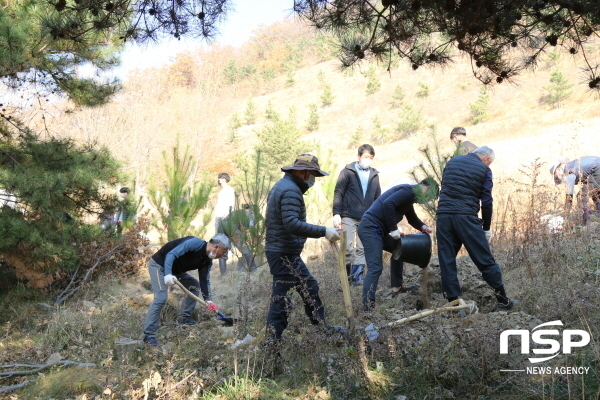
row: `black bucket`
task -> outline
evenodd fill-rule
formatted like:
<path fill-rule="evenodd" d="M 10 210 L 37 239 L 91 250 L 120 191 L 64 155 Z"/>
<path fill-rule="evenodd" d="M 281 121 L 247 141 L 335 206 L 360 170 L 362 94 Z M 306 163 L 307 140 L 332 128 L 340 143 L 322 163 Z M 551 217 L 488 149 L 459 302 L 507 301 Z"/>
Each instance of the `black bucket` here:
<path fill-rule="evenodd" d="M 420 233 L 418 234 L 412 234 L 404 235 L 396 242 L 398 242 L 392 253 L 394 260 L 400 259 L 402 261 L 419 266 L 421 268 L 425 268 L 429 263 L 431 257 L 432 247 L 432 242 L 429 233 Z"/>

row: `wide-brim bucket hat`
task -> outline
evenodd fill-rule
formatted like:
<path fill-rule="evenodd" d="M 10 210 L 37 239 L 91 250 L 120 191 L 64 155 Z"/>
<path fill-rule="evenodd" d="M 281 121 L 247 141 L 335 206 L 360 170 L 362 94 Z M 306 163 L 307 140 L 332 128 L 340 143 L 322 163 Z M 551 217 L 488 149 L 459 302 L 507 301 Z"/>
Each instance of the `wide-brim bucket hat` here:
<path fill-rule="evenodd" d="M 303 170 L 314 171 L 313 175 L 318 176 L 328 176 L 329 174 L 321 170 L 318 162 L 318 158 L 310 154 L 300 154 L 296 159 L 293 165 L 291 166 L 282 167 L 281 170 L 285 172 L 293 170 Z"/>

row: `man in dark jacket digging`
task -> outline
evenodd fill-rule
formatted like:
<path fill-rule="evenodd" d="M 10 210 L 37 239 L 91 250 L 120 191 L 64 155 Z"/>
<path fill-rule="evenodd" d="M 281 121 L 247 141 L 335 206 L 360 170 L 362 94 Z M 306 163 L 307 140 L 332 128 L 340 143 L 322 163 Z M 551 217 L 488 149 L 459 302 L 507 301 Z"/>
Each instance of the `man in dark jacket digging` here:
<path fill-rule="evenodd" d="M 489 166 L 495 159 L 494 151 L 485 145 L 476 149 L 470 154 L 454 157 L 448 162 L 443 172 L 440 197 L 436 213 L 437 217 L 436 234 L 443 292 L 448 301 L 456 300 L 461 294 L 460 286 L 457 275 L 456 256 L 462 245 L 464 245 L 470 257 L 482 274 L 483 279 L 492 287 L 498 302 L 496 311 L 509 311 L 517 301 L 509 299 L 506 295 L 501 271 L 490 250 L 488 242 L 491 237 L 490 229 L 493 209 L 492 186 L 492 173 Z M 463 309 L 454 313 L 461 318 L 466 315 Z M 478 217 L 481 203 L 482 219 Z"/>
<path fill-rule="evenodd" d="M 271 189 L 268 196 L 266 214 L 266 242 L 265 251 L 267 260 L 273 279 L 270 308 L 267 319 L 267 329 L 272 330 L 272 335 L 266 338 L 280 339 L 288 324 L 288 317 L 291 302 L 286 293 L 293 288 L 299 293 L 303 301 L 306 314 L 313 325 L 324 324 L 325 313 L 319 294 L 319 285 L 300 256 L 307 238 L 316 238 L 325 237 L 331 241 L 339 240 L 340 236 L 335 228 L 310 224 L 306 222 L 306 210 L 303 197 L 304 193 L 314 184 L 314 178 L 329 175 L 320 169 L 317 157 L 306 153 L 298 156 L 293 166 L 280 168 L 286 174 Z"/>
<path fill-rule="evenodd" d="M 375 295 L 379 279 L 383 269 L 382 255 L 383 250 L 391 253 L 401 236 L 401 231 L 397 224 L 406 216 L 408 223 L 414 228 L 422 232 L 432 233 L 430 229 L 418 218 L 414 209 L 414 203 L 421 202 L 426 202 L 437 198 L 438 186 L 433 178 L 427 178 L 415 185 L 404 184 L 393 187 L 382 194 L 365 213 L 358 227 L 358 234 L 365 248 L 365 256 L 368 267 L 367 273 L 364 281 L 362 298 L 364 311 L 369 312 L 375 309 Z M 402 293 L 416 288 L 407 288 L 403 286 L 403 261 L 391 259 L 392 293 Z"/>
<path fill-rule="evenodd" d="M 340 173 L 335 187 L 333 205 L 333 223 L 335 228 L 341 228 L 346 231 L 347 239 L 345 244 L 346 250 L 346 269 L 352 285 L 363 285 L 363 275 L 366 264 L 363 245 L 356 234 L 357 228 L 364 213 L 381 194 L 378 171 L 370 166 L 376 153 L 370 144 L 363 144 L 358 149 L 358 160 L 347 165 Z"/>
<path fill-rule="evenodd" d="M 175 280 L 179 280 L 188 290 L 197 296 L 201 289 L 203 298 L 207 304 L 207 308 L 211 311 L 217 311 L 217 307 L 210 299 L 209 274 L 213 260 L 222 257 L 231 247 L 230 239 L 224 234 L 217 234 L 208 242 L 193 236 L 176 239 L 164 244 L 152 257 L 148 266 L 154 298 L 147 314 L 144 330 L 144 342 L 150 346 L 158 348 L 160 346 L 156 338 L 160 322 L 161 311 L 168 298 L 168 287 L 175 284 Z M 178 321 L 182 325 L 192 325 L 196 323 L 192 316 L 197 301 L 190 297 L 186 297 Z M 198 269 L 200 281 L 190 276 L 187 271 Z"/>

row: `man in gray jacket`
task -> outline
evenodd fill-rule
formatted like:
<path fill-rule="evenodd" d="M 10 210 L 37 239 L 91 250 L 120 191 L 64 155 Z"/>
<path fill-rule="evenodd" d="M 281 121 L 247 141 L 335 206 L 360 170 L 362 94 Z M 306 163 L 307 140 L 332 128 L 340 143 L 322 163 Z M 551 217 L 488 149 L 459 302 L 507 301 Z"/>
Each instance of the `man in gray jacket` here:
<path fill-rule="evenodd" d="M 280 168 L 285 174 L 272 188 L 268 196 L 266 214 L 266 240 L 265 253 L 273 279 L 270 308 L 267 319 L 267 328 L 272 330 L 273 337 L 280 340 L 287 325 L 291 302 L 286 293 L 293 288 L 299 293 L 303 301 L 306 314 L 314 326 L 324 323 L 325 312 L 319 294 L 318 282 L 311 274 L 300 255 L 303 249 L 307 237 L 316 238 L 325 237 L 331 241 L 339 240 L 340 236 L 335 228 L 310 224 L 306 222 L 306 210 L 303 195 L 314 183 L 314 178 L 329 175 L 320 169 L 317 157 L 306 153 L 298 156 L 293 166 Z"/>
<path fill-rule="evenodd" d="M 340 173 L 335 187 L 333 205 L 333 223 L 335 228 L 343 228 L 347 235 L 346 245 L 346 269 L 352 285 L 363 285 L 363 277 L 366 264 L 363 245 L 357 234 L 357 228 L 365 212 L 381 194 L 378 171 L 370 166 L 376 153 L 372 146 L 368 144 L 363 144 L 358 149 L 358 160 L 347 165 Z"/>

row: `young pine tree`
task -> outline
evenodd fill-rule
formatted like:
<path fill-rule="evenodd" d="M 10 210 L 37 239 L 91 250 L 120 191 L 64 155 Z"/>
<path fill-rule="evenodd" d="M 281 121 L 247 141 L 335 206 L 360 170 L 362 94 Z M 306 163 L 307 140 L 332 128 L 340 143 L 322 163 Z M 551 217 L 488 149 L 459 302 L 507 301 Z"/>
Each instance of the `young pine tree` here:
<path fill-rule="evenodd" d="M 331 106 L 333 102 L 335 98 L 335 97 L 329 84 L 325 84 L 321 98 L 322 106 L 325 107 Z"/>
<path fill-rule="evenodd" d="M 560 71 L 556 70 L 551 74 L 550 81 L 551 85 L 542 88 L 548 92 L 547 101 L 555 108 L 559 108 L 564 100 L 568 98 L 573 92 L 569 90 L 574 84 L 570 84 L 568 80 Z"/>
<path fill-rule="evenodd" d="M 317 109 L 317 105 L 313 103 L 309 105 L 309 113 L 310 111 L 309 117 L 307 123 L 306 129 L 311 132 L 317 130 L 319 126 L 319 117 Z"/>
<path fill-rule="evenodd" d="M 255 104 L 252 99 L 249 99 L 246 104 L 246 108 L 244 112 L 244 117 L 246 125 L 251 125 L 255 123 L 256 121 L 257 113 L 257 109 Z"/>
<path fill-rule="evenodd" d="M 377 92 L 381 89 L 381 84 L 377 75 L 376 69 L 372 66 L 364 74 L 368 79 L 366 90 L 366 93 L 369 95 L 373 94 Z"/>
<path fill-rule="evenodd" d="M 149 191 L 149 199 L 160 215 L 160 221 L 154 225 L 161 232 L 167 231 L 162 237 L 163 243 L 182 237 L 196 234 L 195 229 L 192 225 L 192 221 L 196 218 L 202 209 L 207 206 L 212 187 L 209 178 L 205 177 L 199 181 L 196 181 L 197 165 L 189 151 L 189 145 L 182 151 L 179 143 L 172 149 L 170 155 L 163 150 L 163 162 L 166 178 L 160 185 L 152 185 Z"/>
<path fill-rule="evenodd" d="M 397 85 L 394 90 L 394 92 L 392 96 L 392 101 L 390 101 L 390 105 L 392 109 L 398 108 L 401 106 L 405 95 L 400 85 Z"/>
<path fill-rule="evenodd" d="M 473 125 L 483 121 L 489 117 L 489 112 L 488 112 L 490 96 L 489 92 L 486 86 L 482 86 L 480 90 L 479 96 L 475 102 L 470 104 L 472 116 Z"/>

